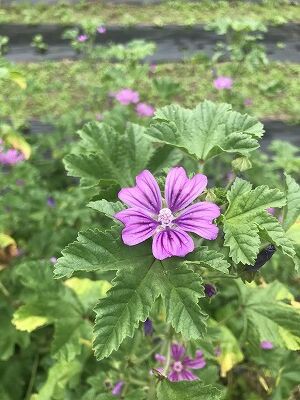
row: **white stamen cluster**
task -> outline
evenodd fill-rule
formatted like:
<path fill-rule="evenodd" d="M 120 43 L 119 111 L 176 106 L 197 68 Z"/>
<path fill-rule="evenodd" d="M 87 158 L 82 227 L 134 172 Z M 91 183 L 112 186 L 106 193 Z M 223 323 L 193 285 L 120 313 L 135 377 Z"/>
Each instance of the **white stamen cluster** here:
<path fill-rule="evenodd" d="M 175 218 L 172 213 L 172 211 L 168 208 L 165 208 L 161 209 L 158 216 L 158 220 L 161 224 L 162 229 L 163 228 L 172 227 L 173 223 L 172 222 Z"/>

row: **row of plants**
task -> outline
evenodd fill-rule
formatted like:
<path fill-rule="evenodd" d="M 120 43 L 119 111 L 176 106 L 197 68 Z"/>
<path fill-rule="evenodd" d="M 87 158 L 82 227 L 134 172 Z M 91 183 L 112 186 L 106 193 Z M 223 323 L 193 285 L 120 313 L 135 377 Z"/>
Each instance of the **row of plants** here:
<path fill-rule="evenodd" d="M 72 48 L 81 54 L 81 62 L 63 61 L 59 63 L 44 62 L 42 66 L 35 64 L 23 64 L 19 71 L 26 75 L 28 84 L 21 94 L 14 84 L 8 84 L 3 71 L 3 96 L 6 100 L 1 111 L 3 117 L 9 116 L 13 107 L 15 116 L 24 123 L 29 116 L 46 119 L 63 114 L 70 119 L 74 118 L 74 106 L 76 106 L 76 122 L 104 115 L 103 111 L 111 108 L 115 104 L 112 100 L 114 91 L 123 86 L 138 91 L 144 99 L 158 107 L 166 104 L 173 99 L 190 108 L 205 98 L 230 102 L 239 110 L 245 110 L 262 118 L 274 118 L 298 122 L 299 108 L 296 100 L 299 95 L 299 87 L 297 80 L 299 69 L 297 64 L 270 63 L 266 54 L 266 49 L 259 41 L 267 29 L 264 24 L 254 19 L 246 18 L 238 21 L 227 17 L 207 24 L 207 28 L 225 36 L 225 41 L 216 44 L 212 58 L 200 52 L 183 63 L 171 65 L 165 64 L 157 66 L 152 64 L 149 69 L 148 64 L 140 64 L 144 59 L 153 55 L 155 51 L 155 45 L 141 40 L 133 41 L 126 45 L 95 46 L 98 39 L 106 35 L 108 28 L 93 20 L 82 24 L 82 28 L 67 29 L 63 38 L 70 40 Z M 36 49 L 41 52 L 47 51 L 47 45 L 40 35 L 33 43 Z M 49 91 L 47 104 L 41 95 L 45 88 Z M 2 61 L 2 71 L 9 69 L 9 65 Z M 269 80 L 264 78 L 268 70 Z"/>
<path fill-rule="evenodd" d="M 71 8 L 67 1 L 58 1 L 54 4 L 37 4 L 33 7 L 28 3 L 15 3 L 8 6 L 3 5 L 0 9 L 0 23 L 27 23 L 31 24 L 52 23 L 76 24 L 80 21 L 84 23 L 101 19 L 103 24 L 133 25 L 137 24 L 158 25 L 172 24 L 191 25 L 213 21 L 219 18 L 230 17 L 238 20 L 246 16 L 259 21 L 270 24 L 280 24 L 289 21 L 300 21 L 299 7 L 294 2 L 287 0 L 265 0 L 261 2 L 228 1 L 224 0 L 212 2 L 208 0 L 197 2 L 191 2 L 183 0 L 162 0 L 160 4 L 148 4 L 139 5 L 104 2 L 93 2 L 86 0 L 82 0 L 73 3 Z"/>
<path fill-rule="evenodd" d="M 256 116 L 274 116 L 297 121 L 298 65 L 265 64 L 263 57 L 249 57 L 250 51 L 232 52 L 231 63 L 219 63 L 218 55 L 212 60 L 200 56 L 180 65 L 150 65 L 139 61 L 153 52 L 153 45 L 141 42 L 102 49 L 104 62 L 99 64 L 99 55 L 88 40 L 83 40 L 84 61 L 15 66 L 2 59 L 0 71 L 1 97 L 0 154 L 1 180 L 0 247 L 0 398 L 6 400 L 112 400 L 118 398 L 132 400 L 214 400 L 221 399 L 282 400 L 298 398 L 300 337 L 299 274 L 300 241 L 299 237 L 300 189 L 298 184 L 300 167 L 299 148 L 285 142 L 273 141 L 267 155 L 258 150 L 265 129 Z M 26 134 L 28 119 L 40 118 L 57 126 L 52 134 Z M 119 62 L 112 64 L 107 61 L 113 57 Z M 256 90 L 252 89 L 254 76 L 257 84 Z"/>
<path fill-rule="evenodd" d="M 77 126 L 84 120 L 104 118 L 108 112 L 116 107 L 135 120 L 140 119 L 135 106 L 124 107 L 112 95 L 123 87 L 139 92 L 140 101 L 155 107 L 167 105 L 171 101 L 176 101 L 188 107 L 192 107 L 205 98 L 215 101 L 229 101 L 238 111 L 245 111 L 262 119 L 278 119 L 291 123 L 299 123 L 299 88 L 298 79 L 300 71 L 297 64 L 271 63 L 256 69 L 255 74 L 248 66 L 237 72 L 235 65 L 228 63 L 217 64 L 213 70 L 206 64 L 196 59 L 178 64 L 165 64 L 159 65 L 137 64 L 131 67 L 134 62 L 127 56 L 125 62 L 112 64 L 106 62 L 93 64 L 83 61 L 44 62 L 43 64 L 24 64 L 16 66 L 3 62 L 0 70 L 2 74 L 1 84 L 1 105 L 0 114 L 3 119 L 10 118 L 16 128 L 25 128 L 29 120 L 36 119 L 52 123 L 58 126 Z M 19 76 L 22 86 L 25 76 L 27 87 L 20 91 L 17 83 L 9 78 L 8 69 Z M 227 81 L 217 80 L 221 77 L 228 77 Z"/>

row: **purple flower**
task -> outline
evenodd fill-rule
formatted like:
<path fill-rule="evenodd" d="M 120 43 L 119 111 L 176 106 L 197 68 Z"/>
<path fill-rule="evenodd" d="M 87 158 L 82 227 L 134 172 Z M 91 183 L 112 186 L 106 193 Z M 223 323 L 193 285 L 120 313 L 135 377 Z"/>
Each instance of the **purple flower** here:
<path fill-rule="evenodd" d="M 133 246 L 153 237 L 152 252 L 156 259 L 162 260 L 172 256 L 183 257 L 194 250 L 194 241 L 186 232 L 191 232 L 209 240 L 215 240 L 218 234 L 218 228 L 212 221 L 220 215 L 220 210 L 218 206 L 209 202 L 201 202 L 190 204 L 203 192 L 207 185 L 207 177 L 201 174 L 197 174 L 189 180 L 183 167 L 174 167 L 168 173 L 165 186 L 165 200 L 162 199 L 159 187 L 153 175 L 147 170 L 142 171 L 136 178 L 136 186 L 132 188 L 123 188 L 118 195 L 119 199 L 131 208 L 116 213 L 115 217 L 125 225 L 122 234 L 123 241 L 126 245 Z"/>
<path fill-rule="evenodd" d="M 128 105 L 132 103 L 138 103 L 139 101 L 139 93 L 130 89 L 126 88 L 128 89 L 123 89 L 114 94 L 114 96 L 118 102 L 119 100 L 119 102 L 124 105 Z"/>
<path fill-rule="evenodd" d="M 261 341 L 260 345 L 261 349 L 266 350 L 270 350 L 274 348 L 273 343 L 269 341 L 263 340 L 265 341 Z"/>
<path fill-rule="evenodd" d="M 153 327 L 152 320 L 148 318 L 147 318 L 144 323 L 144 332 L 145 336 L 152 336 L 153 332 Z"/>
<path fill-rule="evenodd" d="M 100 34 L 105 34 L 107 30 L 104 26 L 100 26 L 97 28 L 97 32 Z"/>
<path fill-rule="evenodd" d="M 55 264 L 57 262 L 57 258 L 53 256 L 53 257 L 50 258 L 50 262 L 53 264 Z"/>
<path fill-rule="evenodd" d="M 48 197 L 47 201 L 47 205 L 52 208 L 55 207 L 56 203 L 54 198 L 52 197 Z"/>
<path fill-rule="evenodd" d="M 212 286 L 214 285 L 208 283 L 204 285 L 204 291 L 206 296 L 209 297 L 209 298 L 214 296 L 215 294 L 216 296 L 217 291 L 215 287 L 216 286 Z"/>
<path fill-rule="evenodd" d="M 77 37 L 78 42 L 84 42 L 88 40 L 88 35 L 84 34 L 80 35 Z"/>
<path fill-rule="evenodd" d="M 136 110 L 137 114 L 142 117 L 150 117 L 154 115 L 155 109 L 150 105 L 146 103 L 139 103 L 138 105 L 137 103 Z"/>
<path fill-rule="evenodd" d="M 158 363 L 163 364 L 165 363 L 166 359 L 166 357 L 158 353 L 156 354 L 155 355 L 155 359 Z"/>
<path fill-rule="evenodd" d="M 251 106 L 253 103 L 252 99 L 248 98 L 244 99 L 244 105 L 247 106 Z"/>
<path fill-rule="evenodd" d="M 25 159 L 24 155 L 20 152 L 15 149 L 10 149 L 6 151 L 2 152 L 2 149 L 0 149 L 0 164 L 7 165 L 14 165 L 19 163 Z"/>
<path fill-rule="evenodd" d="M 203 354 L 200 350 L 196 351 L 196 357 L 193 359 L 185 355 L 186 351 L 184 347 L 178 344 L 174 343 L 171 346 L 171 355 L 172 359 L 170 365 L 170 371 L 167 371 L 168 375 L 168 379 L 173 382 L 180 381 L 191 381 L 199 379 L 197 376 L 193 374 L 190 370 L 195 368 L 195 370 L 204 368 L 206 364 Z M 157 360 L 162 364 L 165 364 L 165 359 L 162 355 L 161 361 Z M 161 373 L 165 370 L 161 367 L 156 369 Z"/>
<path fill-rule="evenodd" d="M 121 395 L 122 390 L 123 388 L 124 382 L 122 381 L 118 381 L 114 386 L 112 390 L 112 395 L 117 396 Z"/>
<path fill-rule="evenodd" d="M 228 89 L 232 89 L 233 82 L 232 78 L 224 76 L 220 76 L 213 81 L 214 85 L 214 87 L 218 90 Z"/>

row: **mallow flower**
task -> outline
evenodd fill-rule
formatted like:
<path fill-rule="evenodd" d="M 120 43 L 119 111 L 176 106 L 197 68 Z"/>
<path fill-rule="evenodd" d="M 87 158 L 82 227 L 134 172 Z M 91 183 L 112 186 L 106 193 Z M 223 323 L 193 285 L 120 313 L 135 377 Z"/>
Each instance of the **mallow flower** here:
<path fill-rule="evenodd" d="M 139 93 L 128 88 L 124 89 L 122 89 L 116 93 L 114 95 L 115 99 L 120 103 L 123 105 L 128 105 L 134 103 L 134 104 L 139 102 Z"/>
<path fill-rule="evenodd" d="M 185 348 L 179 344 L 173 343 L 171 346 L 171 357 L 170 370 L 166 371 L 169 380 L 173 382 L 182 381 L 193 381 L 199 378 L 190 371 L 193 369 L 195 370 L 204 368 L 207 365 L 201 350 L 196 351 L 196 357 L 193 359 L 187 356 Z M 166 358 L 160 354 L 156 354 L 155 358 L 162 366 L 156 369 L 161 373 L 165 371 L 163 365 L 166 363 Z"/>
<path fill-rule="evenodd" d="M 136 178 L 136 186 L 131 188 L 123 188 L 118 195 L 119 199 L 131 208 L 115 213 L 115 218 L 122 222 L 125 226 L 122 232 L 122 239 L 125 244 L 131 246 L 136 245 L 152 237 L 152 253 L 156 259 L 162 260 L 172 256 L 183 257 L 194 250 L 194 243 L 192 237 L 187 232 L 194 233 L 208 240 L 215 240 L 218 234 L 218 228 L 212 221 L 220 215 L 220 210 L 217 205 L 207 201 L 191 204 L 196 198 L 202 194 L 207 185 L 207 176 L 198 173 L 189 180 L 183 167 L 174 167 L 169 172 L 166 179 L 164 197 L 162 198 L 158 184 L 151 172 L 147 170 L 142 171 Z"/>
<path fill-rule="evenodd" d="M 100 34 L 105 34 L 107 30 L 104 26 L 98 26 L 97 28 L 97 32 Z"/>
<path fill-rule="evenodd" d="M 1 148 L 0 151 L 0 164 L 7 165 L 14 165 L 19 163 L 25 159 L 24 154 L 15 149 L 10 149 L 6 151 L 3 151 Z"/>
<path fill-rule="evenodd" d="M 84 34 L 82 34 L 77 37 L 78 42 L 81 42 L 82 43 L 88 40 L 88 35 Z"/>
<path fill-rule="evenodd" d="M 139 116 L 144 117 L 149 117 L 153 116 L 155 111 L 154 106 L 153 108 L 150 104 L 144 103 L 138 103 L 136 107 L 136 111 Z"/>
<path fill-rule="evenodd" d="M 260 344 L 261 349 L 266 350 L 272 350 L 274 347 L 273 343 L 271 341 L 263 340 L 265 341 L 261 341 Z"/>
<path fill-rule="evenodd" d="M 233 82 L 232 78 L 225 76 L 220 76 L 213 81 L 214 85 L 214 86 L 217 90 L 221 90 L 228 89 L 226 90 L 232 89 Z"/>
<path fill-rule="evenodd" d="M 112 395 L 115 396 L 120 396 L 122 392 L 124 384 L 124 381 L 118 381 L 114 386 L 112 390 Z"/>

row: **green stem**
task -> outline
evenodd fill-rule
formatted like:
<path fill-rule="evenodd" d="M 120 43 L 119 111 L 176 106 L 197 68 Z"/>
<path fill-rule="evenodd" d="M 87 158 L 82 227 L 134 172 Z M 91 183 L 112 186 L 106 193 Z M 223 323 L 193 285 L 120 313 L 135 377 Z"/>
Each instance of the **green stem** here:
<path fill-rule="evenodd" d="M 147 400 L 155 400 L 157 399 L 156 394 L 156 386 L 154 377 L 151 381 L 151 382 L 147 396 Z"/>
<path fill-rule="evenodd" d="M 163 371 L 163 375 L 165 375 L 166 377 L 169 367 L 170 367 L 171 359 L 171 342 L 168 342 L 168 346 L 166 359 L 166 363 Z"/>
<path fill-rule="evenodd" d="M 143 362 L 148 359 L 150 359 L 148 358 L 159 349 L 161 345 L 159 344 L 157 345 L 150 351 L 144 356 L 140 359 L 138 360 L 137 364 L 139 364 Z"/>
<path fill-rule="evenodd" d="M 135 378 L 131 378 L 130 376 L 129 381 L 129 382 L 133 384 L 138 386 L 145 387 L 145 382 L 137 379 Z"/>
<path fill-rule="evenodd" d="M 6 297 L 10 297 L 10 293 L 8 291 L 1 281 L 0 282 L 0 288 L 2 292 Z"/>
<path fill-rule="evenodd" d="M 26 393 L 25 398 L 25 400 L 29 400 L 31 396 L 35 380 L 38 366 L 39 362 L 39 355 L 37 354 L 34 360 L 32 367 L 31 375 L 30 379 Z"/>

